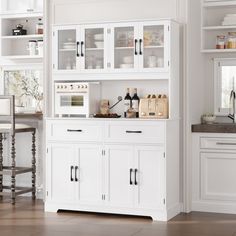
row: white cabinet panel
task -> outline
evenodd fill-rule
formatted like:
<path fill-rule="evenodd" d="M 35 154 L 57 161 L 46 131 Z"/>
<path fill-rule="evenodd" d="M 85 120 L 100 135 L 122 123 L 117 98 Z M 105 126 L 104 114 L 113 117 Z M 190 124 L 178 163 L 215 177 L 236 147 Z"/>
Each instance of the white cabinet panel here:
<path fill-rule="evenodd" d="M 74 141 L 78 142 L 93 141 L 98 141 L 96 142 L 102 141 L 102 127 L 103 126 L 98 123 L 90 122 L 74 121 L 76 122 L 68 122 L 65 121 L 61 122 L 57 122 L 47 123 L 48 140 L 59 140 Z"/>
<path fill-rule="evenodd" d="M 132 123 L 128 122 L 110 122 L 106 127 L 106 131 L 105 138 L 106 142 L 112 142 L 133 143 L 158 143 L 163 144 L 165 141 L 165 123 L 160 121 L 156 123 L 154 124 L 156 125 L 150 125 L 145 122 L 137 122 L 133 121 Z"/>
<path fill-rule="evenodd" d="M 200 148 L 205 149 L 210 149 L 227 150 L 235 150 L 236 148 L 236 138 L 217 138 L 207 137 L 209 138 L 203 137 L 205 138 L 200 138 Z"/>
<path fill-rule="evenodd" d="M 162 148 L 152 147 L 139 146 L 135 148 L 135 164 L 136 178 L 137 182 L 135 186 L 136 190 L 136 203 L 137 207 L 149 209 L 154 209 L 160 208 L 164 206 L 163 202 L 164 196 L 164 182 L 165 184 L 164 175 L 165 166 L 164 157 L 164 151 Z"/>
<path fill-rule="evenodd" d="M 73 145 L 55 144 L 51 144 L 48 149 L 49 152 L 47 156 L 47 174 L 49 182 L 49 189 L 47 189 L 49 196 L 50 201 L 55 202 L 70 203 L 75 201 L 75 186 L 73 181 L 74 179 L 74 161 L 75 151 Z"/>
<path fill-rule="evenodd" d="M 200 169 L 201 177 L 201 198 L 204 200 L 225 200 L 223 201 L 232 200 L 236 201 L 236 186 L 235 182 L 236 178 L 236 154 L 226 153 L 201 153 L 201 162 L 200 166 L 201 170 Z"/>
<path fill-rule="evenodd" d="M 133 181 L 133 175 L 134 173 L 130 171 L 133 166 L 133 149 L 129 146 L 125 146 L 114 145 L 106 147 L 106 185 L 107 189 L 106 194 L 108 198 L 107 200 L 107 204 L 112 206 L 127 207 L 133 207 L 134 203 L 134 192 L 132 183 L 129 181 Z"/>
<path fill-rule="evenodd" d="M 76 155 L 78 159 L 76 162 L 78 163 L 77 168 L 78 166 L 78 174 L 77 172 L 78 180 L 78 186 L 79 190 L 78 195 L 79 201 L 82 205 L 84 203 L 97 204 L 102 201 L 102 169 L 101 146 L 97 145 L 79 145 L 77 148 L 77 153 Z"/>

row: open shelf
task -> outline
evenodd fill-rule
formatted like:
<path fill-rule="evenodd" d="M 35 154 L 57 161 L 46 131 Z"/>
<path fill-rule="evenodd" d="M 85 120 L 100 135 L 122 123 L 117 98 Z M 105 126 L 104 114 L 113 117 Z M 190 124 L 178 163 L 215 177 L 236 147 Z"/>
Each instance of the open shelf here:
<path fill-rule="evenodd" d="M 233 5 L 236 5 L 236 1 L 230 1 L 232 0 L 228 1 L 226 0 L 226 1 L 210 2 L 205 2 L 203 3 L 203 7 L 218 7 L 227 6 L 229 7 Z"/>
<path fill-rule="evenodd" d="M 33 56 L 27 55 L 12 55 L 10 56 L 1 56 L 5 59 L 14 60 L 23 60 L 27 59 L 25 60 L 30 59 L 43 59 L 43 57 L 41 56 L 36 56 L 38 55 Z"/>
<path fill-rule="evenodd" d="M 115 47 L 116 50 L 123 50 L 134 49 L 134 47 Z"/>
<path fill-rule="evenodd" d="M 234 52 L 235 54 L 236 50 L 236 49 L 204 49 L 202 50 L 201 51 L 201 52 L 206 53 L 230 53 Z"/>
<path fill-rule="evenodd" d="M 37 39 L 37 38 L 41 39 L 45 36 L 42 34 L 37 34 L 33 35 L 26 35 L 12 36 L 3 36 L 0 38 L 4 39 L 8 39 L 12 40 L 17 39 L 30 39 L 34 38 Z"/>
<path fill-rule="evenodd" d="M 225 30 L 232 29 L 236 29 L 236 25 L 231 25 L 233 26 L 206 26 L 201 28 L 204 30 L 210 30 L 208 31 L 213 30 Z"/>
<path fill-rule="evenodd" d="M 43 18 L 43 13 L 41 12 L 37 13 L 29 13 L 17 14 L 11 13 L 13 14 L 7 13 L 9 14 L 0 14 L 0 17 L 3 19 L 23 19 L 28 18 L 26 19 L 35 18 Z"/>
<path fill-rule="evenodd" d="M 91 51 L 104 50 L 104 48 L 87 48 L 84 50 L 89 51 Z"/>

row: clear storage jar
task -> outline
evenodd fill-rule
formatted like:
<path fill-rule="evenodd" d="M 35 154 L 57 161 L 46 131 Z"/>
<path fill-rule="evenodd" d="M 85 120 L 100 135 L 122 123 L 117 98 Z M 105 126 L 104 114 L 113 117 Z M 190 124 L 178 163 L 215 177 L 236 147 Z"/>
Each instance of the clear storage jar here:
<path fill-rule="evenodd" d="M 226 37 L 223 35 L 218 35 L 217 38 L 216 45 L 216 49 L 225 49 Z"/>
<path fill-rule="evenodd" d="M 227 44 L 227 49 L 236 49 L 236 32 L 230 32 L 228 33 Z"/>

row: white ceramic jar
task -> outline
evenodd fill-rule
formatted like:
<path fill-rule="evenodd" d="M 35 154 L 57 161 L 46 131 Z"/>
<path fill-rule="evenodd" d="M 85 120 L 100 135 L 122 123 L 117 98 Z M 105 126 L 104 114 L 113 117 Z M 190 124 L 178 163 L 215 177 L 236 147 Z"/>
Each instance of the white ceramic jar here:
<path fill-rule="evenodd" d="M 37 46 L 38 56 L 43 56 L 44 47 L 44 43 L 43 40 L 38 40 L 37 42 Z"/>
<path fill-rule="evenodd" d="M 29 51 L 29 55 L 31 56 L 35 56 L 36 54 L 37 44 L 36 40 L 29 40 L 27 50 Z"/>

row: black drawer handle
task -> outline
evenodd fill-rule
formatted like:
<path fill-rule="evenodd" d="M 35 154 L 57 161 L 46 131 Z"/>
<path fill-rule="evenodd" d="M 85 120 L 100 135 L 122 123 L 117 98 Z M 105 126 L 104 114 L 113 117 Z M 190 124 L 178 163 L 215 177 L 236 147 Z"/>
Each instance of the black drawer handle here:
<path fill-rule="evenodd" d="M 134 133 L 132 134 L 141 134 L 143 132 L 141 131 L 131 131 L 127 130 L 126 133 L 130 134 Z"/>
<path fill-rule="evenodd" d="M 140 48 L 139 54 L 142 55 L 143 54 L 142 51 L 142 42 L 143 42 L 141 38 L 139 41 L 139 48 L 140 46 L 139 50 Z"/>
<path fill-rule="evenodd" d="M 79 48 L 80 42 L 77 42 L 77 57 L 80 57 L 79 50 Z"/>
<path fill-rule="evenodd" d="M 72 165 L 70 168 L 70 176 L 71 174 L 70 179 L 72 183 L 74 180 L 72 176 L 73 174 L 74 167 Z"/>
<path fill-rule="evenodd" d="M 133 185 L 132 177 L 133 169 L 130 169 L 130 185 Z"/>
<path fill-rule="evenodd" d="M 84 132 L 81 130 L 79 130 L 67 129 L 67 132 Z"/>
<path fill-rule="evenodd" d="M 137 178 L 138 169 L 135 169 L 135 185 L 138 185 Z"/>
<path fill-rule="evenodd" d="M 83 48 L 84 42 L 82 40 L 81 45 L 81 57 L 84 57 Z"/>
<path fill-rule="evenodd" d="M 138 41 L 139 40 L 135 39 L 135 55 L 138 55 L 137 49 L 137 45 Z"/>
<path fill-rule="evenodd" d="M 77 165 L 75 168 L 75 182 L 78 182 L 77 172 L 79 168 Z"/>

